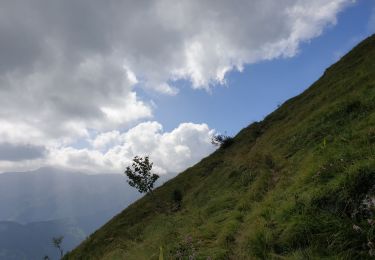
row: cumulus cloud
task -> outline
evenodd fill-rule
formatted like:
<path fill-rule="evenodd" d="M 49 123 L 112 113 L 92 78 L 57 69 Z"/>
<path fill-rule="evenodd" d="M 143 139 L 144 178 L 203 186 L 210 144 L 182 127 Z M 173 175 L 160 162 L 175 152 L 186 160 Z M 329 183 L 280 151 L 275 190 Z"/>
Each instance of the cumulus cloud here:
<path fill-rule="evenodd" d="M 48 155 L 41 164 L 45 165 L 82 170 L 88 172 L 114 172 L 121 173 L 136 155 L 144 156 L 148 155 L 154 163 L 155 169 L 159 174 L 172 173 L 177 173 L 194 164 L 204 157 L 211 153 L 215 148 L 210 141 L 210 137 L 215 133 L 205 124 L 183 123 L 173 130 L 169 132 L 164 132 L 160 123 L 156 122 L 144 122 L 125 132 L 113 131 L 103 133 L 90 140 L 91 145 L 86 148 L 78 149 L 70 146 L 62 147 L 50 147 Z M 24 170 L 32 165 L 30 161 L 13 163 L 0 161 L 0 168 Z M 2 156 L 2 148 L 0 145 L 0 156 Z"/>
<path fill-rule="evenodd" d="M 91 150 L 87 148 L 79 150 L 71 148 L 62 149 L 56 151 L 60 156 L 52 156 L 52 158 L 60 158 L 52 164 L 67 167 L 84 167 L 85 170 L 94 171 L 103 171 L 110 169 L 121 173 L 136 155 L 144 156 L 148 155 L 154 163 L 156 171 L 160 173 L 177 173 L 194 164 L 202 158 L 210 153 L 215 149 L 210 142 L 210 137 L 215 133 L 205 124 L 183 123 L 170 132 L 164 132 L 161 124 L 157 122 L 144 122 L 129 130 L 123 133 L 116 131 L 107 132 L 97 136 L 91 143 L 94 148 L 102 148 L 100 152 L 96 149 Z"/>
<path fill-rule="evenodd" d="M 80 160 L 83 164 L 99 158 L 106 158 L 101 161 L 103 167 L 114 162 L 103 155 L 124 152 L 124 145 L 115 145 L 124 135 L 118 129 L 127 129 L 142 121 L 152 118 L 151 101 L 141 99 L 137 93 L 137 86 L 172 95 L 178 94 L 177 80 L 184 79 L 190 81 L 193 88 L 209 89 L 215 83 L 225 84 L 225 74 L 232 70 L 241 70 L 245 64 L 281 57 L 290 57 L 296 54 L 300 43 L 319 36 L 326 26 L 335 24 L 337 14 L 353 0 L 251 0 L 237 0 L 233 1 L 219 0 L 159 0 L 155 1 L 79 0 L 52 1 L 48 0 L 5 0 L 0 3 L 0 100 L 2 106 L 0 113 L 0 142 L 19 143 L 45 146 L 51 155 L 60 156 L 73 163 Z M 137 130 L 142 132 L 143 147 L 156 147 L 154 136 L 159 136 L 166 146 L 153 152 L 158 159 L 162 167 L 168 170 L 160 157 L 169 157 L 168 153 L 179 154 L 188 161 L 196 155 L 189 155 L 190 150 L 166 133 L 161 134 L 161 125 L 148 123 L 128 131 L 128 135 Z M 87 149 L 77 150 L 70 144 L 79 139 L 90 140 L 93 132 L 100 134 Z M 165 144 L 177 142 L 174 148 Z M 134 136 L 127 141 L 137 142 Z"/>
<path fill-rule="evenodd" d="M 78 64 L 71 64 L 67 67 L 59 62 L 41 70 L 34 71 L 26 76 L 17 71 L 0 77 L 0 100 L 2 107 L 0 114 L 0 118 L 10 124 L 17 126 L 31 128 L 33 132 L 39 132 L 48 137 L 81 137 L 87 135 L 86 129 L 106 130 L 123 126 L 138 119 L 150 117 L 152 113 L 149 106 L 137 98 L 136 92 L 131 91 L 131 81 L 119 63 L 112 58 L 96 56 L 86 58 Z M 1 127 L 0 132 L 4 132 L 7 128 Z"/>
<path fill-rule="evenodd" d="M 336 14 L 353 0 L 282 0 L 278 1 L 268 0 L 238 0 L 234 1 L 214 0 L 199 1 L 195 0 L 174 1 L 170 0 L 146 1 L 100 1 L 76 0 L 58 1 L 36 0 L 24 1 L 20 0 L 2 1 L 2 12 L 0 53 L 9 59 L 2 59 L 0 67 L 3 72 L 23 69 L 23 73 L 32 73 L 36 65 L 57 63 L 67 68 L 74 64 L 73 68 L 98 53 L 105 56 L 116 55 L 138 77 L 144 79 L 145 84 L 162 91 L 170 91 L 166 82 L 172 79 L 185 78 L 191 80 L 195 87 L 207 87 L 212 82 L 222 82 L 226 72 L 234 68 L 240 69 L 244 64 L 284 56 L 291 56 L 296 53 L 299 43 L 318 36 L 327 25 L 336 23 Z"/>

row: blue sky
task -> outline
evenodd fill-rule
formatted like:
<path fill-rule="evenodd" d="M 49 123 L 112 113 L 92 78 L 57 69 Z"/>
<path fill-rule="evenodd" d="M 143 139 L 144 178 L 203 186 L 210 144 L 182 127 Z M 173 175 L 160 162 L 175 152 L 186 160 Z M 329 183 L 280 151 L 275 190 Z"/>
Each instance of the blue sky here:
<path fill-rule="evenodd" d="M 235 0 L 166 0 L 144 1 L 93 0 L 55 1 L 21 0 L 17 1 L 0 1 L 1 18 L 0 25 L 0 119 L 0 172 L 33 170 L 42 167 L 60 167 L 89 172 L 122 172 L 135 156 L 149 155 L 159 173 L 180 172 L 216 150 L 209 140 L 215 132 L 233 135 L 252 122 L 261 120 L 286 100 L 302 92 L 321 76 L 324 70 L 375 30 L 375 0 Z"/>
<path fill-rule="evenodd" d="M 227 76 L 227 82 L 225 86 L 215 85 L 210 92 L 192 89 L 189 82 L 185 81 L 178 82 L 180 89 L 179 94 L 175 96 L 155 95 L 155 93 L 143 93 L 143 97 L 152 98 L 157 105 L 155 112 L 155 119 L 163 124 L 165 131 L 170 131 L 183 122 L 207 123 L 211 127 L 222 133 L 226 132 L 232 136 L 253 121 L 258 121 L 277 108 L 279 104 L 300 93 L 306 89 L 321 76 L 325 69 L 334 63 L 358 43 L 362 40 L 375 32 L 375 18 L 375 0 L 361 0 L 338 15 L 337 24 L 326 28 L 322 35 L 302 44 L 297 55 L 291 58 L 280 58 L 269 61 L 265 61 L 245 66 L 244 72 L 232 71 Z"/>

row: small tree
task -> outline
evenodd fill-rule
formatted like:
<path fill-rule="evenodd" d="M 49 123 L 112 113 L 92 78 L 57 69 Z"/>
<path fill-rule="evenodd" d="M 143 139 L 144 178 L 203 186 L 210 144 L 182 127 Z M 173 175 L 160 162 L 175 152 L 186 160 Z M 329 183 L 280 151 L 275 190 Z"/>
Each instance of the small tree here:
<path fill-rule="evenodd" d="M 147 156 L 143 158 L 138 156 L 134 156 L 132 165 L 126 168 L 125 173 L 129 179 L 128 182 L 130 186 L 134 187 L 141 193 L 146 193 L 152 195 L 152 191 L 154 186 L 154 184 L 159 177 L 160 176 L 151 172 L 153 164 L 149 159 L 149 157 Z"/>
<path fill-rule="evenodd" d="M 64 238 L 63 236 L 58 236 L 60 237 L 54 237 L 52 238 L 52 242 L 54 246 L 55 247 L 59 250 L 60 256 L 61 260 L 62 259 L 64 254 L 63 251 L 62 247 L 61 245 Z"/>
<path fill-rule="evenodd" d="M 230 136 L 219 134 L 212 136 L 211 141 L 212 144 L 216 146 L 220 146 L 221 148 L 225 148 L 230 146 L 233 142 L 233 138 Z"/>

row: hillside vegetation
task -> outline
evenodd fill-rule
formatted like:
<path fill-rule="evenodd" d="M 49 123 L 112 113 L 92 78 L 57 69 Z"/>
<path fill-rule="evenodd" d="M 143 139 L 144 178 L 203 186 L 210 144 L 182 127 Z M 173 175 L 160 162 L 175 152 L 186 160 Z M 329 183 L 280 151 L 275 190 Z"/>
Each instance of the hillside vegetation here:
<path fill-rule="evenodd" d="M 302 94 L 289 100 L 260 122 L 256 122 L 239 132 L 229 146 L 220 148 L 211 155 L 155 190 L 155 199 L 148 195 L 134 203 L 92 235 L 63 259 L 158 259 L 162 253 L 164 259 L 243 259 L 369 259 L 375 252 L 375 218 L 374 214 L 375 192 L 375 35 L 361 43 L 337 63 L 329 68 L 320 79 Z M 176 189 L 182 192 L 182 201 L 180 207 L 173 198 Z"/>

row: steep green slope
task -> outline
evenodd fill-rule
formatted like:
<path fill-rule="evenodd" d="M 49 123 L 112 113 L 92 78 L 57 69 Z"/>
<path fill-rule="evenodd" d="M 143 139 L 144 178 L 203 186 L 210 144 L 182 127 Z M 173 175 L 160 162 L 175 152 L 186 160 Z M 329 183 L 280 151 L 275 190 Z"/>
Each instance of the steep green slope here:
<path fill-rule="evenodd" d="M 157 189 L 154 198 L 147 196 L 134 203 L 91 236 L 64 259 L 158 259 L 161 247 L 165 259 L 194 256 L 198 259 L 295 259 L 323 258 L 358 259 L 368 259 L 375 249 L 374 213 L 375 191 L 375 35 L 363 42 L 325 72 L 321 78 L 302 94 L 288 101 L 261 122 L 257 122 L 242 130 L 235 138 L 231 146 L 222 148 Z M 177 189 L 183 193 L 182 207 L 178 210 L 173 204 L 172 194 Z"/>

